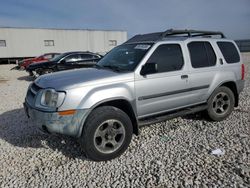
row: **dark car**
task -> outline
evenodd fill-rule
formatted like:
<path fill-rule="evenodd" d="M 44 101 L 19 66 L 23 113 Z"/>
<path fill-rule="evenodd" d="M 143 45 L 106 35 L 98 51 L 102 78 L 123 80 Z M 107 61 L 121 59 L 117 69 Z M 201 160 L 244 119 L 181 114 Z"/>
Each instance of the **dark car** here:
<path fill-rule="evenodd" d="M 54 72 L 59 71 L 77 68 L 91 67 L 95 65 L 101 58 L 102 56 L 98 54 L 90 52 L 66 52 L 48 61 L 39 63 L 32 64 L 25 69 L 32 75 L 37 76 L 45 74 Z"/>

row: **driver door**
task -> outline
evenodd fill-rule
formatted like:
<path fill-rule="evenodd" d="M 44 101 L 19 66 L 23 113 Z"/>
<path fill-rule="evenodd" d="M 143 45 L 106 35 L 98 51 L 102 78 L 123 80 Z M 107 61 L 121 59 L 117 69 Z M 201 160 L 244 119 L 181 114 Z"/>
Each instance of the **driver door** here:
<path fill-rule="evenodd" d="M 141 118 L 172 110 L 189 104 L 188 103 L 189 94 L 183 93 L 187 88 L 188 80 L 188 73 L 187 66 L 184 62 L 183 52 L 183 45 L 176 43 L 174 44 L 161 44 L 157 47 L 149 58 L 146 63 L 156 63 L 158 69 L 156 73 L 146 75 L 136 74 L 135 77 L 136 102 L 137 108 L 137 113 L 140 119 Z"/>

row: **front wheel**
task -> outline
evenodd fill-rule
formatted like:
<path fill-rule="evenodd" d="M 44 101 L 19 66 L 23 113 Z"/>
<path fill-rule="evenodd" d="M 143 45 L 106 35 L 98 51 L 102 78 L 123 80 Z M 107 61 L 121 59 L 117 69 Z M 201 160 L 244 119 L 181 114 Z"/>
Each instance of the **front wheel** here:
<path fill-rule="evenodd" d="M 53 69 L 42 69 L 38 68 L 40 69 L 35 69 L 35 71 L 33 71 L 33 74 L 36 79 L 38 77 L 45 74 L 49 74 L 54 72 Z"/>
<path fill-rule="evenodd" d="M 208 106 L 207 113 L 209 118 L 214 121 L 221 121 L 225 119 L 230 115 L 234 108 L 235 102 L 234 94 L 233 94 L 232 90 L 227 87 L 222 86 L 222 87 L 217 88 L 210 97 L 208 101 Z"/>
<path fill-rule="evenodd" d="M 121 110 L 117 108 L 110 106 L 104 106 L 96 108 L 89 116 L 83 128 L 82 134 L 80 139 L 80 143 L 85 154 L 89 159 L 96 161 L 103 161 L 110 160 L 119 156 L 126 150 L 129 145 L 132 138 L 132 134 L 133 130 L 131 121 L 127 114 Z"/>

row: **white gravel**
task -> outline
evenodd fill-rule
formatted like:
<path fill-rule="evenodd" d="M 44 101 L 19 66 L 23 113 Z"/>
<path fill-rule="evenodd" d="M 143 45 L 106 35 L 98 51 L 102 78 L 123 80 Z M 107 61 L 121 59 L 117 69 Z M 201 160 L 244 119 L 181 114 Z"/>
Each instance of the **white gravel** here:
<path fill-rule="evenodd" d="M 142 128 L 139 137 L 134 136 L 131 144 L 127 151 L 120 157 L 111 161 L 99 163 L 88 161 L 82 156 L 78 144 L 74 139 L 63 136 L 47 135 L 40 133 L 26 117 L 22 105 L 30 81 L 26 72 L 14 70 L 8 71 L 14 65 L 0 65 L 0 187 L 250 187 L 250 78 L 247 79 L 245 89 L 240 98 L 240 105 L 227 120 L 220 122 L 209 122 L 198 116 L 191 116 L 183 118 L 178 118 L 153 126 Z M 220 149 L 226 152 L 221 157 L 210 154 L 213 149 Z"/>

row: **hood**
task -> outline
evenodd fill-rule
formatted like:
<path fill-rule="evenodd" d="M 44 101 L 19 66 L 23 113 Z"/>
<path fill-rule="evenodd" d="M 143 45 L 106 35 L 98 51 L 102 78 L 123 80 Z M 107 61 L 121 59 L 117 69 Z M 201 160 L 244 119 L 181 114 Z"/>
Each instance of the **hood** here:
<path fill-rule="evenodd" d="M 106 69 L 88 68 L 81 68 L 83 69 L 78 69 L 65 71 L 57 72 L 52 74 L 48 74 L 38 77 L 35 81 L 35 83 L 39 86 L 43 88 L 53 88 L 57 90 L 65 90 L 74 88 L 78 87 L 82 87 L 90 85 L 112 83 L 122 81 L 132 81 L 134 77 L 134 73 L 121 73 L 115 72 L 111 70 Z"/>

